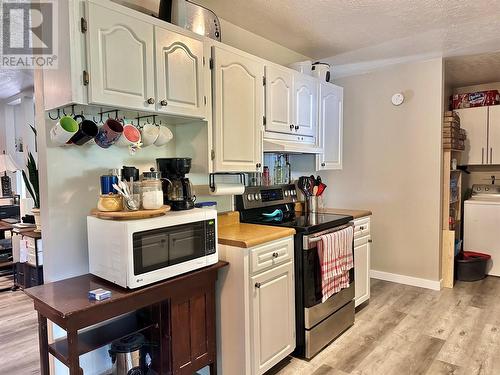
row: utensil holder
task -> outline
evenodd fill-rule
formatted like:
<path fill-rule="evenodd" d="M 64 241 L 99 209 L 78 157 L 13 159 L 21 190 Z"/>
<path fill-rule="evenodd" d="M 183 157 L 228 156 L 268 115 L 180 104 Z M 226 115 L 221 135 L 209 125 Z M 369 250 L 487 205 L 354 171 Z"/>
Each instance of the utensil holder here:
<path fill-rule="evenodd" d="M 305 207 L 305 212 L 308 213 L 313 213 L 318 212 L 319 207 L 318 200 L 318 196 L 308 196 L 307 198 L 306 196 Z"/>

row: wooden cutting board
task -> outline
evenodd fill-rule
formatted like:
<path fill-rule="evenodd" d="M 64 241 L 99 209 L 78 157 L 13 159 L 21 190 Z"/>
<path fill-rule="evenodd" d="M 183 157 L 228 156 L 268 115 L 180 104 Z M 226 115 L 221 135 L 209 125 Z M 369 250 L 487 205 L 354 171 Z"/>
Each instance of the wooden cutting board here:
<path fill-rule="evenodd" d="M 161 209 L 147 210 L 130 211 L 108 212 L 100 211 L 96 208 L 91 210 L 91 215 L 102 219 L 119 220 L 131 220 L 144 219 L 151 218 L 164 215 L 166 212 L 170 211 L 170 206 L 165 205 L 160 208 Z"/>

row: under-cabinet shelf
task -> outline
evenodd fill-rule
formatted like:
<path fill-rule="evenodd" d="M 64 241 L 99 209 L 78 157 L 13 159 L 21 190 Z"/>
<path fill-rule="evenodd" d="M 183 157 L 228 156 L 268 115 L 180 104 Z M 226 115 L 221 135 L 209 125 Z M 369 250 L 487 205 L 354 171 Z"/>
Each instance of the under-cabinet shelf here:
<path fill-rule="evenodd" d="M 78 354 L 82 355 L 104 346 L 114 341 L 122 338 L 154 327 L 156 324 L 139 324 L 137 315 L 127 315 L 127 316 L 114 320 L 110 323 L 86 330 L 78 334 Z M 60 361 L 68 366 L 69 359 L 68 346 L 67 337 L 56 340 L 49 345 L 49 352 Z"/>

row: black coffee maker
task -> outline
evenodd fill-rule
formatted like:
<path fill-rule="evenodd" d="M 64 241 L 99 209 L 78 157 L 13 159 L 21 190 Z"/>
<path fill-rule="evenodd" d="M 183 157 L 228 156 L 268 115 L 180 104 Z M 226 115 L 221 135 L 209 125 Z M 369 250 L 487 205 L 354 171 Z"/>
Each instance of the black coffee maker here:
<path fill-rule="evenodd" d="M 160 158 L 156 160 L 158 169 L 164 177 L 162 183 L 162 187 L 164 199 L 164 204 L 170 205 L 172 210 L 186 210 L 194 208 L 194 204 L 196 197 L 193 193 L 192 183 L 184 176 L 190 171 L 191 165 L 191 158 Z"/>

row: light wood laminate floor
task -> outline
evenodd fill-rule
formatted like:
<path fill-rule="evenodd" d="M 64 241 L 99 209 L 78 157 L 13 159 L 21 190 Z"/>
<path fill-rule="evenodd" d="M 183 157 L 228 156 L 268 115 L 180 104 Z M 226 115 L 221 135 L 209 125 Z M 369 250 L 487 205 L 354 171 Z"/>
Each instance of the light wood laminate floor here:
<path fill-rule="evenodd" d="M 8 291 L 0 293 L 0 374 L 19 375 L 39 374 L 39 357 L 38 344 L 37 321 L 37 315 L 33 308 L 33 301 L 20 290 L 14 292 Z"/>
<path fill-rule="evenodd" d="M 355 325 L 309 362 L 292 358 L 282 369 L 276 368 L 270 372 L 277 375 L 417 375 L 421 374 L 430 375 L 452 374 L 457 375 L 500 375 L 500 278 L 488 277 L 481 281 L 472 283 L 458 282 L 454 288 L 435 291 L 376 280 L 372 280 L 370 303 L 357 313 Z"/>
<path fill-rule="evenodd" d="M 356 314 L 356 324 L 309 362 L 293 358 L 283 362 L 269 373 L 277 375 L 415 375 L 421 374 L 430 375 L 452 374 L 457 375 L 500 375 L 500 284 L 500 278 L 489 277 L 481 281 L 472 283 L 458 282 L 454 289 L 445 289 L 439 292 L 387 282 L 372 280 L 372 297 L 369 304 Z M 31 300 L 21 291 L 0 293 L 0 373 L 12 375 L 38 374 L 38 344 L 36 315 Z"/>

